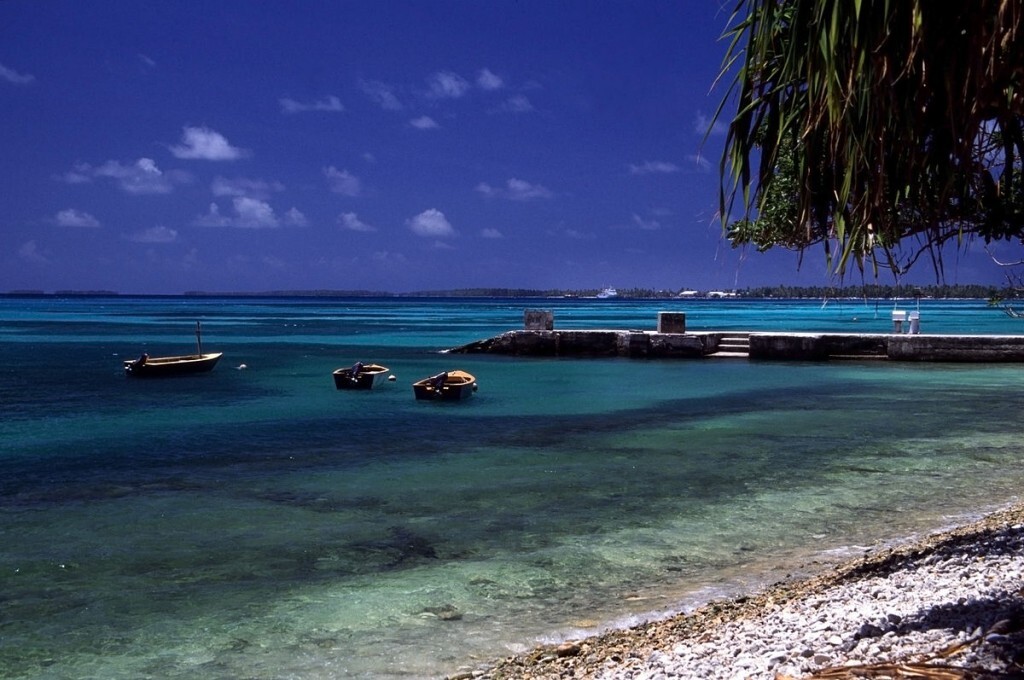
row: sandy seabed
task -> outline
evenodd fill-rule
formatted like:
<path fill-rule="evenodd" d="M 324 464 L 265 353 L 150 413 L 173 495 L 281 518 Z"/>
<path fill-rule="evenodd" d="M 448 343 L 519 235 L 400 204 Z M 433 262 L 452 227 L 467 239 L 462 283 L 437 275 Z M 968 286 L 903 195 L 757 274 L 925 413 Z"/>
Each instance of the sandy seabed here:
<path fill-rule="evenodd" d="M 1024 678 L 1024 502 L 1018 502 L 981 519 L 893 547 L 873 550 L 810 578 L 780 582 L 750 595 L 708 603 L 695 611 L 584 639 L 544 646 L 479 667 L 461 669 L 447 676 L 448 680 L 484 680 L 584 678 L 599 680 L 633 680 L 667 678 L 769 679 L 922 678 L 930 680 Z"/>

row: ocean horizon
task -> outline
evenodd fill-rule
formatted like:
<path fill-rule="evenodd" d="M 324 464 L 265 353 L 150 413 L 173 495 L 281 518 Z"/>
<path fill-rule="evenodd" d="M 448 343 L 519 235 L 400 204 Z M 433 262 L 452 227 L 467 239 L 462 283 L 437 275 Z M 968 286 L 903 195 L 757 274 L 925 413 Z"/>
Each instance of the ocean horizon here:
<path fill-rule="evenodd" d="M 1017 500 L 1024 474 L 1015 428 L 1024 391 L 1019 365 L 530 358 L 443 354 L 444 350 L 522 327 L 525 309 L 551 309 L 556 328 L 656 329 L 658 311 L 685 311 L 688 329 L 890 333 L 893 307 L 920 310 L 922 333 L 1020 334 L 1024 324 L 981 300 L 759 300 L 492 298 L 323 298 L 118 295 L 114 297 L 0 297 L 0 463 L 6 473 L 0 479 L 0 676 L 7 678 L 438 678 L 530 647 L 687 610 L 901 539 L 959 522 Z M 203 349 L 224 354 L 211 373 L 156 380 L 127 379 L 123 360 L 194 352 L 196 322 L 201 321 Z M 412 381 L 458 367 L 476 375 L 480 390 L 464 404 L 423 403 L 413 399 Z M 396 379 L 369 392 L 336 391 L 330 372 L 357 361 L 386 364 Z"/>

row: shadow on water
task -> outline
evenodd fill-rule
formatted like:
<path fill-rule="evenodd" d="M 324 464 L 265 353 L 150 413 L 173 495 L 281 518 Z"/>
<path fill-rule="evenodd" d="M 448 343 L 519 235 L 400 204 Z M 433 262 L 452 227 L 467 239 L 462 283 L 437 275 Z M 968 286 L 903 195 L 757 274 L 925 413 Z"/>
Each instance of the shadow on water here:
<path fill-rule="evenodd" d="M 195 397 L 194 384 L 163 382 L 139 398 L 130 394 L 127 408 L 137 407 L 138 431 L 100 432 L 58 453 L 27 446 L 4 461 L 12 473 L 0 480 L 0 496 L 15 504 L 82 502 L 139 494 L 217 489 L 222 474 L 264 476 L 279 471 L 328 471 L 443 456 L 464 457 L 489 447 L 551 452 L 551 460 L 598 456 L 591 464 L 602 464 L 618 456 L 644 456 L 642 436 L 618 448 L 609 438 L 627 440 L 629 433 L 664 428 L 677 432 L 680 459 L 701 454 L 687 449 L 695 433 L 712 420 L 729 422 L 732 430 L 721 435 L 736 438 L 744 434 L 743 419 L 751 414 L 813 414 L 827 430 L 817 431 L 808 423 L 771 423 L 770 417 L 758 420 L 756 449 L 770 449 L 777 459 L 801 454 L 799 438 L 811 438 L 814 445 L 837 449 L 861 441 L 879 440 L 878 423 L 872 432 L 861 432 L 856 415 L 901 414 L 884 418 L 885 439 L 893 441 L 945 431 L 948 421 L 975 422 L 972 427 L 996 430 L 1016 417 L 1011 402 L 981 385 L 959 400 L 926 386 L 906 386 L 881 394 L 872 383 L 847 385 L 840 391 L 826 385 L 765 389 L 667 401 L 651 407 L 620 411 L 611 419 L 606 414 L 512 415 L 488 416 L 465 410 L 431 408 L 407 412 L 397 419 L 391 411 L 359 413 L 357 422 L 345 417 L 266 419 L 239 424 L 216 419 L 183 426 L 176 421 L 154 426 L 146 424 L 146 414 L 173 408 L 191 400 L 200 408 L 214 407 L 226 398 L 239 399 L 238 391 L 220 381 L 204 381 L 202 397 Z M 350 499 L 324 499 L 318 494 L 308 507 L 322 511 L 350 503 Z M 272 389 L 246 386 L 246 397 L 253 401 L 275 394 Z M 979 400 L 988 403 L 990 412 L 983 421 L 971 418 Z M 296 491 L 264 491 L 296 503 L 304 497 Z M 826 465 L 803 470 L 802 474 L 816 475 L 828 470 Z M 983 461 L 985 452 L 971 454 Z"/>

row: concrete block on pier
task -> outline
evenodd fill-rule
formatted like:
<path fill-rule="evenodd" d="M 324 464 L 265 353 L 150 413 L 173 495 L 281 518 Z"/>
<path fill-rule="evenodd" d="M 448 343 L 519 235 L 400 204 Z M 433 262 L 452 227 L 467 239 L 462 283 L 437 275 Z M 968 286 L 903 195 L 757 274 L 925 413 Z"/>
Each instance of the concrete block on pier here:
<path fill-rule="evenodd" d="M 553 330 L 553 312 L 549 310 L 525 310 L 524 315 L 524 326 L 526 330 L 532 330 L 549 331 Z"/>
<path fill-rule="evenodd" d="M 663 311 L 658 313 L 658 318 L 657 333 L 676 333 L 681 334 L 686 332 L 686 317 L 685 313 L 679 312 L 665 312 Z"/>

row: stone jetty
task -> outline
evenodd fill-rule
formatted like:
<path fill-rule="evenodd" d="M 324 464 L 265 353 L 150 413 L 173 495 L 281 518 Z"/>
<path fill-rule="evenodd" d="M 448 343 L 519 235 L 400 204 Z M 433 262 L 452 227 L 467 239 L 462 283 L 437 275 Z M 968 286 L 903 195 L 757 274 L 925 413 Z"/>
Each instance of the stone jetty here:
<path fill-rule="evenodd" d="M 601 329 L 589 330 L 555 330 L 549 316 L 528 311 L 526 315 L 527 329 L 508 331 L 499 335 L 447 350 L 448 353 L 487 353 L 520 356 L 549 357 L 619 357 L 659 359 L 668 358 L 745 358 L 753 360 L 790 360 L 809 361 L 878 359 L 911 362 L 1024 362 L 1024 335 L 937 335 L 910 333 L 873 334 L 839 333 L 705 331 L 688 333 L 678 313 L 669 319 L 659 318 L 658 331 Z"/>

